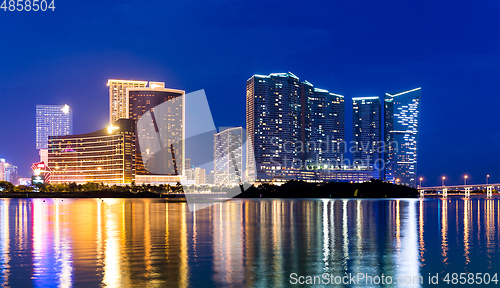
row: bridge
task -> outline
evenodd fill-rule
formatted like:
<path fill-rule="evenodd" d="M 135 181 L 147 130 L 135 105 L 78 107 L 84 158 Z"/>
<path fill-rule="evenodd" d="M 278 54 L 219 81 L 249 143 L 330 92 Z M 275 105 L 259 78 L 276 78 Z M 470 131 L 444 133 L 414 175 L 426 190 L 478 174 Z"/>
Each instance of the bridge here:
<path fill-rule="evenodd" d="M 487 197 L 492 197 L 494 187 L 499 188 L 500 184 L 475 184 L 473 185 L 447 185 L 428 187 L 419 187 L 420 197 L 424 197 L 427 191 L 442 191 L 442 195 L 445 199 L 448 195 L 448 190 L 464 190 L 464 197 L 470 197 L 470 192 L 472 188 L 476 190 L 485 188 Z"/>

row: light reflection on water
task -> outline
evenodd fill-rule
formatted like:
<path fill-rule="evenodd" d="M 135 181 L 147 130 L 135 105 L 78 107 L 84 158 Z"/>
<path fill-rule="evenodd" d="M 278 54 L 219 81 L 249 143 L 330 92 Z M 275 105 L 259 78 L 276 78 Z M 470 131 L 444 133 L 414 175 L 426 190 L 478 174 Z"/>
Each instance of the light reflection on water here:
<path fill-rule="evenodd" d="M 0 204 L 0 282 L 2 286 L 23 287 L 121 287 L 140 286 L 163 287 L 269 287 L 290 286 L 290 274 L 319 276 L 323 273 L 330 273 L 335 276 L 360 273 L 371 276 L 421 276 L 425 284 L 399 285 L 406 287 L 428 286 L 428 273 L 494 273 L 500 269 L 500 198 L 486 199 L 481 197 L 461 198 L 450 197 L 446 199 L 370 200 L 326 199 L 304 200 L 275 199 L 257 200 L 234 199 L 190 214 L 185 203 L 167 203 L 158 199 L 4 199 Z"/>

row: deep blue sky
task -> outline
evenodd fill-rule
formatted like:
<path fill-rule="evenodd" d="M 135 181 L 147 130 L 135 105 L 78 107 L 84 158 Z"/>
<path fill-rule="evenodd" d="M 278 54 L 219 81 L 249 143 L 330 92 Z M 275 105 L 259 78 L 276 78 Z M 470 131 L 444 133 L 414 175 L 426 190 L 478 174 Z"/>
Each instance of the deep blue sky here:
<path fill-rule="evenodd" d="M 168 87 L 183 89 L 189 92 L 205 88 L 216 126 L 245 126 L 245 81 L 254 74 L 265 74 L 290 71 L 317 86 L 346 96 L 347 139 L 351 140 L 352 130 L 350 98 L 358 96 L 383 96 L 385 92 L 394 92 L 422 86 L 422 100 L 418 171 L 425 179 L 424 185 L 438 185 L 442 175 L 447 175 L 447 183 L 462 183 L 464 172 L 469 175 L 470 183 L 484 183 L 486 174 L 491 174 L 490 181 L 500 182 L 500 1 L 241 1 L 83 1 L 55 0 L 56 12 L 0 12 L 0 157 L 19 166 L 20 174 L 29 176 L 29 166 L 39 159 L 35 144 L 35 104 L 70 104 L 74 113 L 74 133 L 85 133 L 103 128 L 108 122 L 108 100 L 107 79 L 114 78 L 164 81 Z"/>

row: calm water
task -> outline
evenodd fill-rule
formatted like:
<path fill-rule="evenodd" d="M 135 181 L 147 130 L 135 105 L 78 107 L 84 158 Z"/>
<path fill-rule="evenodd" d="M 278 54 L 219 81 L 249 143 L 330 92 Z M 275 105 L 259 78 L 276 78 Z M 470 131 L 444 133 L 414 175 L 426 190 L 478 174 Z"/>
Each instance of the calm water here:
<path fill-rule="evenodd" d="M 148 287 L 269 287 L 290 286 L 290 274 L 295 272 L 299 276 L 319 276 L 326 272 L 334 277 L 360 273 L 373 276 L 389 275 L 395 279 L 400 276 L 423 276 L 424 284 L 394 285 L 403 287 L 438 286 L 428 284 L 428 274 L 445 273 L 494 273 L 500 270 L 500 198 L 450 198 L 446 199 L 378 200 L 232 200 L 193 213 L 189 212 L 185 203 L 166 203 L 156 199 L 63 199 L 4 199 L 0 204 L 0 283 L 5 286 L 24 287 L 61 286 L 96 287 L 100 286 L 121 287 L 135 286 Z"/>

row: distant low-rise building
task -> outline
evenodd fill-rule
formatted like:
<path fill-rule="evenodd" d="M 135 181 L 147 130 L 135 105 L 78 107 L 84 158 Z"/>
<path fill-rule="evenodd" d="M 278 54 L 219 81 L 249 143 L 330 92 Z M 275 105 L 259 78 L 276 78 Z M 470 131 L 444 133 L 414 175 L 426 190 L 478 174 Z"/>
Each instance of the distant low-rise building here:
<path fill-rule="evenodd" d="M 200 185 L 205 184 L 205 169 L 204 169 L 197 167 L 195 169 L 195 183 L 196 185 Z"/>
<path fill-rule="evenodd" d="M 242 127 L 237 127 L 233 128 L 229 128 L 214 135 L 214 184 L 219 185 L 236 185 L 242 182 Z"/>

